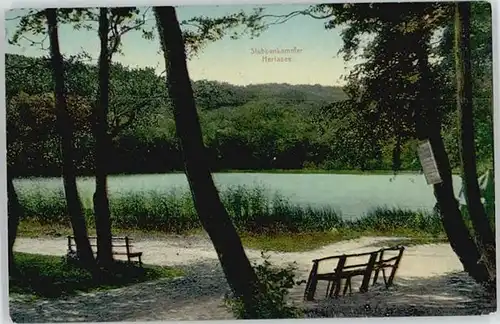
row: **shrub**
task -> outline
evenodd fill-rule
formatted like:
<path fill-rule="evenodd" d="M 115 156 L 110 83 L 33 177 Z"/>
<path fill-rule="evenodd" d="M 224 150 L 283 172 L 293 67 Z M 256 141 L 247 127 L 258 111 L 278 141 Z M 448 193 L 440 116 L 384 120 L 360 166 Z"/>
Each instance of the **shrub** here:
<path fill-rule="evenodd" d="M 301 309 L 289 304 L 287 299 L 290 289 L 299 284 L 294 281 L 295 275 L 296 265 L 292 264 L 285 268 L 279 268 L 272 265 L 269 261 L 269 256 L 262 254 L 264 261 L 262 264 L 254 264 L 254 269 L 258 279 L 258 284 L 266 292 L 255 296 L 255 312 L 252 314 L 248 314 L 241 299 L 230 296 L 225 296 L 225 304 L 233 313 L 239 319 L 263 319 L 296 318 L 301 317 L 303 313 Z"/>

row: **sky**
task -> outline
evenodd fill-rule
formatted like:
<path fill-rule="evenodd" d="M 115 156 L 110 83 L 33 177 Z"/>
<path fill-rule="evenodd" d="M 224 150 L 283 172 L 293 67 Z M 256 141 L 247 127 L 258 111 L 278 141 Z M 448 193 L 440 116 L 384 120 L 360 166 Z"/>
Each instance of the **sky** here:
<path fill-rule="evenodd" d="M 196 80 L 204 79 L 221 81 L 241 85 L 265 83 L 314 84 L 333 86 L 344 84 L 342 77 L 353 63 L 345 62 L 338 53 L 342 45 L 341 29 L 325 30 L 324 25 L 325 21 L 302 16 L 298 16 L 283 24 L 272 26 L 257 38 L 252 39 L 246 35 L 236 40 L 227 38 L 208 44 L 197 57 L 189 58 L 188 67 L 191 79 Z M 126 34 L 123 39 L 123 54 L 114 55 L 114 61 L 133 67 L 154 67 L 158 73 L 165 69 L 163 58 L 159 52 L 159 41 L 157 37 L 153 40 L 144 40 L 140 31 L 133 31 Z M 59 30 L 60 46 L 63 54 L 70 55 L 81 53 L 83 49 L 97 59 L 99 50 L 99 39 L 96 31 L 76 30 L 70 25 L 62 25 Z M 209 6 L 179 6 L 176 10 L 179 21 L 185 20 L 198 16 L 218 17 L 244 10 L 251 10 L 255 7 L 248 5 L 231 5 Z M 29 56 L 47 55 L 48 51 L 38 46 L 29 46 L 28 42 L 22 42 L 21 46 L 7 45 L 7 53 L 23 54 Z M 288 4 L 284 5 L 263 5 L 266 14 L 280 15 L 307 8 L 307 5 Z M 269 54 L 268 57 L 277 57 L 286 62 L 266 61 L 261 54 L 252 54 L 253 49 L 295 49 L 296 53 L 288 54 Z M 6 37 L 12 36 L 19 20 L 6 20 Z M 14 9 L 6 13 L 7 19 L 21 15 L 24 11 Z M 26 35 L 29 39 L 38 40 L 42 38 L 31 35 Z M 155 22 L 151 18 L 150 27 Z"/>

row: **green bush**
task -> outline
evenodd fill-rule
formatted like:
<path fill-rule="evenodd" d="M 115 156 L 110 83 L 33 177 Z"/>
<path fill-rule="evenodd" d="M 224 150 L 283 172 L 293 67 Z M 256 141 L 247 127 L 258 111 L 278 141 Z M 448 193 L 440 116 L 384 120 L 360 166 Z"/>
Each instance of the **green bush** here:
<path fill-rule="evenodd" d="M 264 261 L 262 264 L 254 264 L 254 269 L 258 279 L 258 283 L 264 292 L 254 298 L 255 303 L 254 306 L 255 311 L 248 313 L 244 306 L 241 298 L 236 298 L 233 296 L 225 296 L 225 303 L 226 305 L 238 319 L 269 319 L 298 318 L 302 316 L 302 311 L 298 308 L 288 303 L 288 298 L 289 290 L 299 284 L 294 281 L 295 277 L 296 265 L 292 264 L 285 268 L 279 268 L 272 265 L 269 261 L 269 256 L 262 254 Z"/>

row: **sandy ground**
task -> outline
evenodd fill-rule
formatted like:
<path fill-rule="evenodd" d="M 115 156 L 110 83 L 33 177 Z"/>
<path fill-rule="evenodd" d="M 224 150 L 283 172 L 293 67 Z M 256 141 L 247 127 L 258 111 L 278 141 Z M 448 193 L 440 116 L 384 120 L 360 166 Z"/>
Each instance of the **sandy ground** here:
<path fill-rule="evenodd" d="M 205 237 L 172 237 L 163 239 L 145 239 L 135 242 L 135 249 L 143 252 L 143 261 L 148 264 L 181 266 L 186 270 L 186 276 L 173 280 L 162 280 L 111 290 L 57 299 L 44 299 L 33 302 L 25 300 L 20 296 L 11 296 L 11 317 L 17 322 L 120 321 L 229 319 L 233 316 L 223 307 L 223 297 L 228 288 L 211 242 Z M 496 311 L 496 303 L 485 298 L 482 289 L 464 274 L 461 264 L 448 244 L 434 244 L 407 247 L 393 287 L 387 290 L 381 286 L 372 286 L 367 294 L 356 293 L 336 299 L 322 299 L 324 287 L 318 286 L 318 301 L 305 303 L 302 299 L 304 284 L 291 290 L 291 298 L 294 303 L 308 310 L 307 317 L 437 315 L 451 315 L 484 314 Z M 367 237 L 360 239 L 345 241 L 329 245 L 313 251 L 288 253 L 269 252 L 270 260 L 273 264 L 284 266 L 295 261 L 297 268 L 297 280 L 307 279 L 312 259 L 343 253 L 367 252 L 385 246 L 392 246 L 391 242 L 399 238 Z M 17 238 L 15 251 L 63 256 L 66 252 L 66 239 L 39 239 Z M 262 260 L 260 251 L 246 249 L 247 254 L 252 261 Z"/>

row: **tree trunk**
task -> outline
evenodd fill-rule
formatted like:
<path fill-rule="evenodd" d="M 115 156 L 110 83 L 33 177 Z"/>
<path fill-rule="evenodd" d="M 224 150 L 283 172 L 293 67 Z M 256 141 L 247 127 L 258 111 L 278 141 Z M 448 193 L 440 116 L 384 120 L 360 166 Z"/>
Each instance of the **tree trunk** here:
<path fill-rule="evenodd" d="M 19 202 L 18 197 L 13 184 L 13 179 L 10 170 L 7 170 L 7 175 L 8 211 L 8 247 L 9 269 L 9 275 L 13 275 L 15 272 L 15 263 L 13 251 L 14 244 L 17 236 L 17 232 L 20 219 L 24 216 L 22 207 Z"/>
<path fill-rule="evenodd" d="M 109 98 L 109 77 L 110 63 L 108 51 L 108 33 L 109 29 L 108 8 L 100 8 L 99 27 L 99 37 L 101 46 L 99 60 L 99 79 L 98 98 L 94 107 L 94 133 L 96 145 L 95 175 L 96 187 L 93 197 L 94 210 L 97 236 L 97 258 L 100 265 L 106 267 L 113 262 L 111 224 L 109 203 L 107 189 L 108 160 L 107 156 L 111 147 L 110 143 L 110 137 L 108 133 L 108 119 L 107 121 Z"/>
<path fill-rule="evenodd" d="M 201 128 L 195 105 L 192 88 L 187 68 L 185 50 L 181 33 L 174 7 L 155 7 L 156 20 L 165 58 L 168 91 L 173 105 L 176 126 L 183 153 L 186 173 L 197 212 L 201 222 L 211 239 L 228 282 L 235 295 L 242 298 L 248 318 L 252 318 L 255 313 L 255 298 L 261 288 L 257 284 L 257 277 L 245 253 L 240 239 L 230 218 L 221 201 L 210 172 L 204 161 L 206 161 L 206 151 L 202 139 Z"/>
<path fill-rule="evenodd" d="M 479 263 L 480 257 L 477 247 L 474 241 L 471 237 L 468 229 L 465 224 L 453 191 L 451 168 L 442 137 L 439 132 L 440 126 L 438 125 L 428 132 L 430 141 L 442 181 L 440 184 L 434 185 L 434 193 L 439 206 L 440 213 L 444 228 L 452 248 L 459 258 L 465 269 L 476 281 L 482 283 L 488 281 L 488 275 L 485 267 Z"/>
<path fill-rule="evenodd" d="M 481 201 L 481 195 L 477 177 L 476 154 L 475 150 L 474 125 L 472 95 L 472 83 L 470 43 L 470 18 L 471 4 L 468 2 L 455 3 L 455 46 L 454 50 L 455 54 L 456 78 L 457 92 L 456 97 L 457 107 L 459 115 L 461 134 L 461 158 L 463 174 L 464 195 L 471 220 L 474 228 L 476 239 L 481 255 L 481 260 L 485 265 L 488 270 L 491 282 L 494 283 L 496 275 L 496 269 L 495 265 L 496 261 L 495 238 L 483 205 Z"/>
<path fill-rule="evenodd" d="M 401 168 L 401 145 L 402 147 L 401 135 L 399 134 L 400 130 L 399 126 L 396 125 L 395 134 L 395 143 L 393 148 L 392 157 L 392 168 L 395 172 L 400 170 Z"/>
<path fill-rule="evenodd" d="M 454 194 L 453 188 L 451 168 L 449 160 L 441 134 L 441 124 L 439 120 L 432 95 L 434 86 L 431 79 L 431 71 L 429 65 L 427 47 L 428 35 L 421 33 L 417 33 L 415 42 L 420 42 L 419 50 L 416 54 L 418 61 L 418 66 L 420 78 L 420 89 L 415 109 L 416 119 L 416 129 L 418 138 L 421 140 L 429 139 L 431 145 L 442 182 L 434 185 L 434 194 L 438 203 L 441 219 L 450 244 L 452 248 L 457 255 L 463 265 L 465 270 L 478 282 L 486 282 L 488 278 L 488 274 L 485 267 L 478 263 L 480 256 L 476 246 L 462 217 L 459 206 Z"/>
<path fill-rule="evenodd" d="M 55 105 L 57 124 L 62 143 L 63 177 L 64 187 L 68 210 L 77 248 L 77 254 L 82 263 L 90 269 L 93 269 L 95 262 L 89 240 L 83 211 L 77 188 L 75 171 L 73 157 L 73 138 L 72 123 L 67 106 L 65 88 L 63 59 L 59 47 L 57 20 L 57 13 L 56 9 L 45 9 L 46 13 L 50 43 L 50 51 L 53 76 L 55 87 L 55 96 L 56 100 Z"/>

